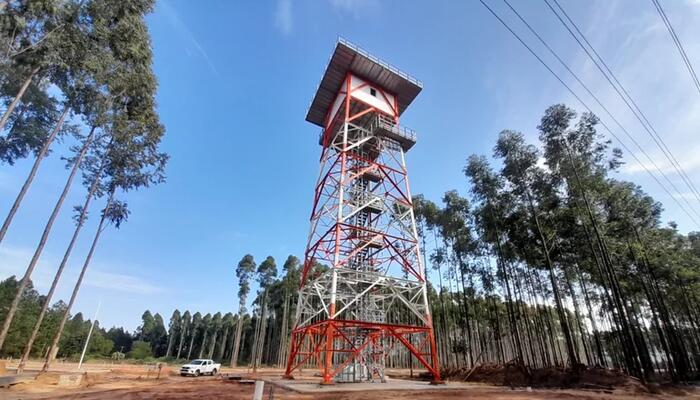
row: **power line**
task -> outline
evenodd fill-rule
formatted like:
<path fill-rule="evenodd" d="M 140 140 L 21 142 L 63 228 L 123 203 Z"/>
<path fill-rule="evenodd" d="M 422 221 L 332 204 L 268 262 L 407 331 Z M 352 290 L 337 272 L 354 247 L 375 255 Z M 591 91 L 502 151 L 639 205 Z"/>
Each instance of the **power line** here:
<path fill-rule="evenodd" d="M 583 107 L 593 114 L 595 114 L 585 101 L 583 101 L 569 85 L 565 83 L 561 77 L 520 37 L 487 3 L 483 0 L 479 0 L 482 5 L 522 44 L 569 92 Z M 605 128 L 607 132 L 617 140 L 620 144 L 632 157 L 661 187 L 676 203 L 679 207 L 696 225 L 700 226 L 697 221 L 685 208 L 670 192 L 667 187 L 663 184 L 653 172 L 649 170 L 627 146 L 607 125 L 604 121 L 600 120 L 600 124 Z"/>
<path fill-rule="evenodd" d="M 559 9 L 594 54 L 595 58 L 591 53 L 552 6 L 549 0 L 543 0 L 546 4 L 587 55 L 630 110 L 653 140 L 676 171 L 684 182 L 690 189 L 695 198 L 700 202 L 700 194 L 664 141 L 627 91 L 592 45 L 562 7 L 557 0 L 553 0 Z M 700 216 L 697 211 L 682 194 L 675 185 L 646 152 L 627 131 L 618 122 L 618 125 L 635 144 L 639 149 L 647 158 L 655 168 L 666 180 L 695 214 Z"/>
<path fill-rule="evenodd" d="M 661 5 L 658 0 L 652 0 L 657 11 L 661 17 L 669 32 L 691 76 L 695 85 L 700 93 L 700 81 L 697 76 L 691 63 L 671 23 Z"/>
<path fill-rule="evenodd" d="M 530 31 L 565 68 L 596 102 L 626 135 L 647 158 L 655 168 L 680 195 L 680 192 L 675 185 L 662 171 L 634 138 L 612 113 L 588 87 L 568 65 L 536 31 L 507 0 L 503 0 L 506 4 L 526 26 Z M 688 203 L 687 199 L 683 199 L 691 209 L 699 216 L 696 210 Z M 618 80 L 612 75 L 616 81 Z M 697 198 L 700 202 L 700 197 Z M 591 49 L 595 52 L 595 49 Z M 671 158 L 674 159 L 671 154 Z"/>
<path fill-rule="evenodd" d="M 690 189 L 696 200 L 700 201 L 700 193 L 695 186 L 669 148 L 640 108 L 600 55 L 582 32 L 569 16 L 557 0 L 553 0 L 559 9 L 599 60 L 607 72 L 623 93 L 620 93 L 594 59 L 591 58 L 598 68 L 608 81 L 616 90 L 619 95 L 660 149 L 670 163 L 685 183 Z M 554 10 L 546 0 L 545 1 L 549 7 L 554 13 L 590 58 L 590 54 L 573 33 Z M 627 98 L 631 104 L 627 102 Z M 686 200 L 686 204 L 690 205 Z"/>

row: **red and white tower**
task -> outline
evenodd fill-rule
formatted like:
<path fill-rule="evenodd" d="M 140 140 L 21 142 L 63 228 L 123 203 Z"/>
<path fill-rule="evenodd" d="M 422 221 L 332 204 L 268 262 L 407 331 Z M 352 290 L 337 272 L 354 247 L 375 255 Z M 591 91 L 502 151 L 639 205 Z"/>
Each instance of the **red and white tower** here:
<path fill-rule="evenodd" d="M 289 378 L 301 366 L 316 366 L 320 371 L 324 383 L 384 380 L 384 362 L 390 352 L 405 348 L 439 381 L 438 360 L 427 293 L 425 268 L 422 262 L 404 155 L 416 142 L 415 132 L 399 125 L 399 117 L 422 89 L 422 83 L 341 38 L 337 44 L 305 119 L 323 128 L 319 141 L 322 147 L 319 178 L 316 185 L 298 303 L 285 376 Z"/>

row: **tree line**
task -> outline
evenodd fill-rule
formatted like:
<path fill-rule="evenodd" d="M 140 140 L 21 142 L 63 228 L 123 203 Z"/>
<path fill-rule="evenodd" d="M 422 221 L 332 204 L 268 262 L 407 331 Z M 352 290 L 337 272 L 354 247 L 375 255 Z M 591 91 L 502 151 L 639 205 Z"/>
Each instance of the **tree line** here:
<path fill-rule="evenodd" d="M 574 369 L 589 367 L 618 368 L 644 381 L 655 379 L 687 380 L 697 376 L 700 359 L 700 332 L 698 326 L 700 283 L 700 233 L 692 232 L 686 235 L 679 233 L 675 223 L 661 224 L 662 205 L 633 183 L 612 176 L 623 164 L 621 151 L 612 147 L 597 131 L 598 117 L 587 112 L 580 116 L 562 104 L 547 108 L 538 127 L 539 145 L 529 143 L 520 131 L 502 130 L 493 149 L 493 162 L 480 155 L 469 156 L 464 171 L 469 199 L 454 190 L 446 192 L 439 205 L 418 195 L 413 200 L 427 262 L 437 273 L 437 293 L 433 294 L 434 319 L 441 360 L 445 367 L 473 366 L 479 363 L 514 363 L 527 368 L 563 367 Z"/>
<path fill-rule="evenodd" d="M 287 337 L 291 328 L 293 310 L 299 283 L 300 265 L 297 257 L 289 256 L 283 265 L 284 276 L 279 279 L 276 262 L 270 255 L 258 265 L 252 255 L 244 255 L 236 269 L 239 287 L 238 296 L 241 306 L 236 313 L 230 312 L 215 314 L 174 310 L 166 327 L 162 315 L 144 311 L 141 324 L 132 334 L 122 327 L 103 328 L 97 323 L 93 331 L 87 351 L 87 357 L 119 360 L 123 358 L 150 361 L 158 359 L 171 361 L 198 358 L 210 358 L 233 366 L 270 364 L 281 365 L 286 361 Z M 2 355 L 6 357 L 21 357 L 27 338 L 35 325 L 41 309 L 47 298 L 32 288 L 30 283 L 19 304 L 18 317 L 9 332 Z M 69 317 L 55 356 L 65 359 L 78 358 L 86 340 L 91 322 L 85 320 L 81 312 Z M 36 338 L 30 357 L 45 357 L 67 305 L 62 301 L 58 301 L 49 308 Z M 6 310 L 19 284 L 15 276 L 0 282 L 0 310 Z M 259 288 L 249 313 L 245 305 L 250 291 L 251 280 L 258 281 Z"/>
<path fill-rule="evenodd" d="M 20 320 L 34 323 L 28 332 L 23 331 L 20 370 L 41 339 L 42 327 L 59 313 L 57 327 L 47 348 L 44 369 L 48 369 L 72 323 L 80 325 L 78 314 L 70 319 L 70 312 L 103 231 L 110 226 L 117 228 L 126 221 L 130 213 L 127 203 L 120 198 L 127 192 L 163 182 L 167 155 L 158 149 L 165 130 L 158 117 L 155 99 L 157 84 L 152 68 L 152 52 L 149 34 L 144 17 L 153 10 L 154 0 L 39 0 L 17 1 L 0 2 L 0 100 L 3 106 L 0 118 L 0 163 L 7 169 L 21 159 L 33 157 L 34 162 L 0 228 L 0 247 L 4 240 L 44 160 L 54 152 L 66 161 L 67 175 L 62 190 L 58 195 L 24 274 L 19 280 L 5 280 L 5 289 L 12 292 L 10 303 L 3 303 L 0 313 L 3 322 L 0 331 L 0 354 L 15 354 L 8 339 L 12 333 L 22 329 Z M 85 189 L 84 201 L 73 208 L 75 227 L 47 294 L 39 297 L 31 288 L 31 278 L 66 198 L 79 174 Z M 51 303 L 54 292 L 94 203 L 103 202 L 97 212 L 98 224 L 68 303 Z M 36 319 L 24 314 L 20 307 L 29 297 L 40 302 Z"/>

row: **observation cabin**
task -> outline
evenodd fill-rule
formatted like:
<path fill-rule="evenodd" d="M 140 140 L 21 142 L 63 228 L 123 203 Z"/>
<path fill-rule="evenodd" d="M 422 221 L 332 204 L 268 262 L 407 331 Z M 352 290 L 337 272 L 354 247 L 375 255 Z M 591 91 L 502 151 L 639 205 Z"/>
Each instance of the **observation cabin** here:
<path fill-rule="evenodd" d="M 376 135 L 392 139 L 399 143 L 405 153 L 416 143 L 416 132 L 399 124 L 399 118 L 422 90 L 422 83 L 399 69 L 381 60 L 343 38 L 339 38 L 333 53 L 306 115 L 306 121 L 313 123 L 323 129 L 319 138 L 319 144 L 324 146 L 324 137 L 329 142 L 333 133 L 340 129 L 345 120 L 370 131 Z M 349 91 L 350 99 L 346 99 Z"/>

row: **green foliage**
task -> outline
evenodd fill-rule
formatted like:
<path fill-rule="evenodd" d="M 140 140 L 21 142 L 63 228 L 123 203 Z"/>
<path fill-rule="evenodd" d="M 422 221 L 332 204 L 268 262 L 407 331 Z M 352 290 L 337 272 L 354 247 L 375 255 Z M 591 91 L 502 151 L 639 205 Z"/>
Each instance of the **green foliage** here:
<path fill-rule="evenodd" d="M 142 340 L 133 341 L 132 348 L 128 353 L 127 356 L 134 359 L 141 360 L 148 358 L 153 356 L 152 348 L 150 343 Z"/>
<path fill-rule="evenodd" d="M 250 280 L 254 271 L 255 273 L 256 264 L 252 255 L 246 254 L 239 262 L 236 269 L 236 273 L 239 283 L 239 288 L 238 292 L 240 313 L 245 312 L 245 305 L 247 297 L 250 291 Z"/>

